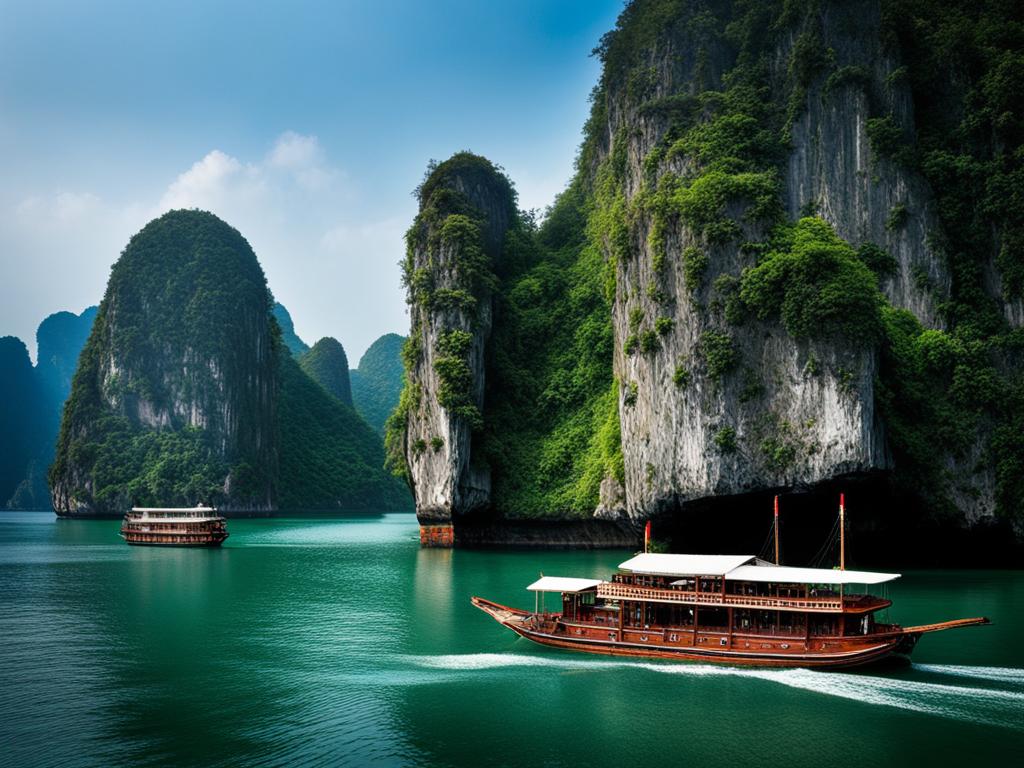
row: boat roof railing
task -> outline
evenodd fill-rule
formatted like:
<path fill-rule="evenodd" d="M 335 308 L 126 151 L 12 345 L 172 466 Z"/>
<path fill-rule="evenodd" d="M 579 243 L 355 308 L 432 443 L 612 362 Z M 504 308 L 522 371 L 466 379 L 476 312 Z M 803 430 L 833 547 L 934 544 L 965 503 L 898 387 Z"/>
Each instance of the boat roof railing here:
<path fill-rule="evenodd" d="M 735 581 L 816 584 L 880 584 L 900 578 L 900 574 L 817 568 L 803 568 L 776 565 L 751 555 L 703 555 L 642 553 L 620 564 L 619 569 L 633 573 L 665 576 L 688 577 L 722 577 L 727 580 Z"/>

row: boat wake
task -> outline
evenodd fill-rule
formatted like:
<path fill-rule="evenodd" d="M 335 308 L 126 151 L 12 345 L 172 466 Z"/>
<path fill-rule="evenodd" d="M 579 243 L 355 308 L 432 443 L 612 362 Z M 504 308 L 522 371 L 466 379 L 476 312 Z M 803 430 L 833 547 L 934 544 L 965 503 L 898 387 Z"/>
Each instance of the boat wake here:
<path fill-rule="evenodd" d="M 817 671 L 804 669 L 759 669 L 710 665 L 602 660 L 565 659 L 517 654 L 469 654 L 457 655 L 406 657 L 415 666 L 434 670 L 472 672 L 516 668 L 543 668 L 576 671 L 635 670 L 693 678 L 710 677 L 739 677 L 765 681 L 795 689 L 871 704 L 891 707 L 959 720 L 1024 730 L 1024 691 L 945 684 L 897 677 L 880 677 L 858 673 Z M 913 665 L 912 670 L 958 677 L 1014 684 L 1024 684 L 1024 669 L 935 665 Z"/>
<path fill-rule="evenodd" d="M 944 665 L 918 664 L 914 663 L 913 668 L 920 671 L 951 676 L 1006 683 L 1024 685 L 1024 669 L 1016 668 Z"/>

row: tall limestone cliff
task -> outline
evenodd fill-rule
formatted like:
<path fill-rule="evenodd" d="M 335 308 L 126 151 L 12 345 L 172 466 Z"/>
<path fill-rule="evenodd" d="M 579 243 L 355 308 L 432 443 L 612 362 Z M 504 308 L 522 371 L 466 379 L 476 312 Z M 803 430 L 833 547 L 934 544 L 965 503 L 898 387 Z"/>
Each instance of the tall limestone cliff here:
<path fill-rule="evenodd" d="M 992 519 L 1006 486 L 996 479 L 1021 457 L 998 433 L 1020 416 L 1019 370 L 996 322 L 977 337 L 979 322 L 990 324 L 991 303 L 1005 300 L 969 274 L 992 261 L 985 252 L 954 256 L 952 231 L 963 225 L 930 178 L 951 159 L 935 146 L 935 122 L 921 130 L 914 109 L 936 109 L 923 85 L 931 67 L 907 32 L 928 12 L 899 2 L 794 3 L 676 3 L 635 1 L 599 49 L 605 66 L 583 157 L 592 175 L 605 256 L 617 266 L 613 316 L 626 482 L 625 509 L 635 520 L 695 499 L 776 488 L 805 488 L 846 476 L 891 470 L 915 486 L 930 472 L 934 481 L 914 490 L 937 510 L 971 523 Z M 965 385 L 930 404 L 945 412 L 920 413 L 920 391 L 959 377 Z M 957 422 L 955 440 L 922 454 L 922 444 L 936 440 L 946 418 Z M 995 409 L 987 384 L 1009 397 Z M 1000 12 L 978 22 L 980 33 Z"/>
<path fill-rule="evenodd" d="M 464 151 L 431 169 L 419 190 L 420 212 L 407 235 L 407 256 L 403 268 L 413 326 L 406 347 L 407 385 L 393 429 L 392 450 L 403 455 L 424 535 L 450 544 L 451 520 L 486 506 L 490 499 L 490 471 L 473 457 L 474 431 L 479 429 L 484 396 L 484 352 L 492 324 L 492 293 L 496 280 L 494 272 L 503 248 L 505 233 L 516 214 L 514 193 L 506 177 L 484 159 Z"/>
<path fill-rule="evenodd" d="M 241 234 L 213 215 L 199 211 L 173 211 L 150 223 L 132 239 L 114 267 L 91 333 L 81 355 L 62 420 L 56 458 L 50 472 L 53 506 L 59 515 L 118 516 L 132 504 L 175 505 L 211 502 L 229 514 L 265 514 L 275 510 L 402 510 L 411 505 L 407 488 L 385 471 L 381 438 L 350 407 L 308 375 L 291 353 L 276 318 L 290 322 L 286 309 L 274 303 L 255 255 Z M 343 350 L 320 343 L 334 355 L 332 372 L 347 385 L 348 367 Z"/>
<path fill-rule="evenodd" d="M 153 221 L 132 238 L 114 267 L 90 336 L 80 359 L 63 419 L 55 462 L 50 473 L 53 505 L 58 514 L 114 514 L 135 503 L 184 504 L 215 500 L 225 509 L 266 510 L 273 508 L 278 457 L 275 442 L 275 417 L 277 356 L 270 318 L 271 302 L 264 275 L 249 245 L 237 231 L 210 214 L 197 211 L 173 211 Z M 154 452 L 165 460 L 151 461 Z"/>
<path fill-rule="evenodd" d="M 1024 531 L 1014 498 L 1024 491 L 1024 362 L 1017 315 L 1024 286 L 1024 207 L 1013 191 L 1021 183 L 1023 119 L 1019 97 L 1021 21 L 1004 3 L 982 3 L 965 12 L 950 0 L 851 0 L 842 3 L 633 0 L 596 51 L 603 65 L 574 178 L 538 226 L 523 212 L 511 215 L 484 322 L 467 337 L 468 381 L 486 384 L 482 401 L 475 396 L 473 458 L 491 479 L 490 492 L 459 498 L 467 473 L 426 450 L 436 433 L 411 420 L 405 452 L 421 512 L 447 519 L 454 503 L 456 529 L 519 520 L 617 520 L 637 530 L 645 518 L 684 519 L 691 510 L 750 494 L 834 488 L 837 481 L 866 483 L 901 512 L 874 511 L 879 529 L 907 520 Z M 414 306 L 413 338 L 399 419 L 424 398 L 420 388 L 432 370 L 420 341 L 434 314 L 416 306 L 416 292 L 436 278 L 423 249 L 413 249 L 407 277 Z"/>

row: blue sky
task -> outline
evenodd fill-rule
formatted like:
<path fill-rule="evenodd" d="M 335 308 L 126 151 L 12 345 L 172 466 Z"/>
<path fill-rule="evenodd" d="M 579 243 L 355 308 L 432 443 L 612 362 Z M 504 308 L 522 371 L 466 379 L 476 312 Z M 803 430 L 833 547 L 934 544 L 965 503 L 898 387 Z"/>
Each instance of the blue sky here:
<path fill-rule="evenodd" d="M 545 207 L 568 180 L 599 66 L 588 54 L 621 11 L 621 0 L 430 2 L 64 2 L 5 0 L 0 5 L 0 335 L 19 335 L 34 349 L 34 329 L 45 315 L 63 309 L 78 311 L 101 298 L 110 267 L 130 236 L 151 218 L 174 206 L 211 209 L 240 230 L 255 248 L 276 297 L 290 308 L 299 333 L 310 343 L 327 334 L 341 339 L 353 363 L 380 333 L 408 330 L 397 265 L 402 253 L 402 234 L 416 212 L 412 192 L 429 160 L 469 148 L 504 166 L 518 187 L 522 207 Z"/>

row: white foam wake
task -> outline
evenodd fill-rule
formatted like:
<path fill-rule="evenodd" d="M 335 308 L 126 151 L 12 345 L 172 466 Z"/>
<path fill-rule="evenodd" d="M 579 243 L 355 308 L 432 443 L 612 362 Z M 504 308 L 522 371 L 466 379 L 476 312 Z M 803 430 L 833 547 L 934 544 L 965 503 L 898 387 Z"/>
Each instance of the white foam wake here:
<path fill-rule="evenodd" d="M 886 706 L 957 719 L 1024 729 L 1024 692 L 944 684 L 894 677 L 877 677 L 859 673 L 827 672 L 802 669 L 758 669 L 691 663 L 661 663 L 608 660 L 563 659 L 551 657 L 515 654 L 469 654 L 457 655 L 407 657 L 410 662 L 422 668 L 466 672 L 528 667 L 597 672 L 615 669 L 630 669 L 692 678 L 722 676 L 756 679 L 810 692 L 876 705 Z M 940 665 L 919 665 L 932 672 L 936 671 L 965 677 L 990 675 L 981 679 L 1009 682 L 1021 681 L 1013 674 L 1024 671 L 1009 668 L 947 667 Z"/>
<path fill-rule="evenodd" d="M 913 668 L 921 671 L 944 675 L 1015 684 L 1024 684 L 1024 669 L 1003 667 L 968 666 L 921 664 L 914 663 Z"/>

